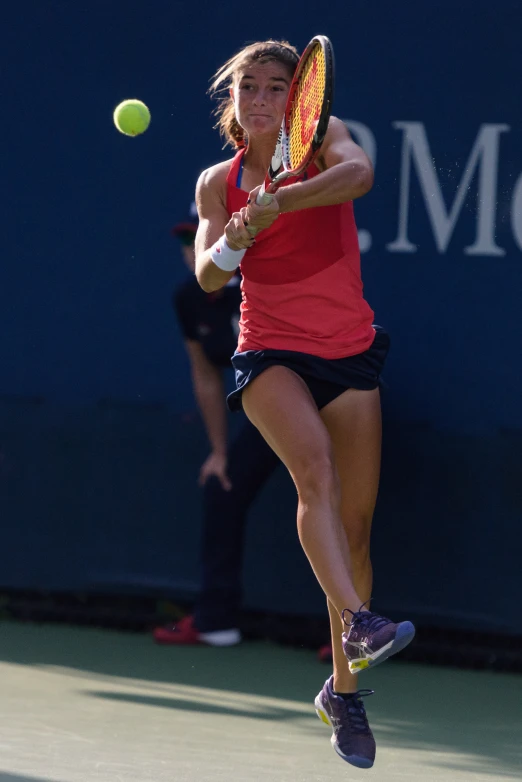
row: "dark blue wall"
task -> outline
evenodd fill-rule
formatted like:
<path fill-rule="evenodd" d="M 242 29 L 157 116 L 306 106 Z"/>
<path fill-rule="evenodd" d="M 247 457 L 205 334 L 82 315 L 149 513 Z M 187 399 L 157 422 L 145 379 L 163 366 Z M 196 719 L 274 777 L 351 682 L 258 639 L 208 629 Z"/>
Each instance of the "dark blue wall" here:
<path fill-rule="evenodd" d="M 0 483 L 4 544 L 0 558 L 0 582 L 6 585 L 85 589 L 106 583 L 195 589 L 199 498 L 193 477 L 207 446 L 194 410 L 183 349 L 170 308 L 170 293 L 185 271 L 168 229 L 186 210 L 198 172 L 225 155 L 211 126 L 208 78 L 244 41 L 285 36 L 301 48 L 316 31 L 330 35 L 336 52 L 337 80 L 334 110 L 375 157 L 376 185 L 370 194 L 356 203 L 367 297 L 392 338 L 384 403 L 386 430 L 382 488 L 377 515 L 374 547 L 377 595 L 391 607 L 446 621 L 487 622 L 511 631 L 522 631 L 514 601 L 522 586 L 515 550 L 521 545 L 522 322 L 519 314 L 522 291 L 522 115 L 516 89 L 522 77 L 519 43 L 522 3 L 512 0 L 496 6 L 480 1 L 383 4 L 328 2 L 317 30 L 301 20 L 295 0 L 265 15 L 231 3 L 197 5 L 178 2 L 25 0 L 5 10 L 2 37 L 2 179 L 4 184 L 0 277 Z M 289 607 L 319 612 L 324 604 L 295 540 L 292 488 L 282 474 L 269 486 L 255 510 L 249 547 L 248 603 L 276 607 L 283 582 Z M 112 109 L 121 99 L 136 96 L 147 102 L 153 115 L 150 129 L 138 139 L 123 138 L 112 126 Z M 259 590 L 263 563 L 279 556 L 273 582 Z M 282 562 L 291 556 L 294 576 L 288 591 Z M 278 526 L 270 510 L 281 504 Z"/>

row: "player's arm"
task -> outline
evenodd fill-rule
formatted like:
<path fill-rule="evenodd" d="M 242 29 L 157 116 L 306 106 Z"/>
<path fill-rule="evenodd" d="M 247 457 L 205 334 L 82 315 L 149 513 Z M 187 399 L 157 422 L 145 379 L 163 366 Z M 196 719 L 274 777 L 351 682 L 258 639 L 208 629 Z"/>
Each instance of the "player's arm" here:
<path fill-rule="evenodd" d="M 373 171 L 371 163 L 365 152 L 353 140 L 344 123 L 336 117 L 331 117 L 326 135 L 317 164 L 322 173 L 310 179 L 280 188 L 275 194 L 280 213 L 341 203 L 358 198 L 368 192 L 373 184 Z M 253 199 L 247 215 L 256 224 L 256 212 L 258 208 Z"/>
<path fill-rule="evenodd" d="M 208 360 L 200 343 L 194 340 L 185 340 L 186 349 L 189 357 L 194 394 L 202 417 L 210 444 L 213 453 L 226 458 L 227 444 L 227 420 L 225 402 L 225 392 L 222 371 Z"/>
<path fill-rule="evenodd" d="M 226 207 L 226 177 L 230 164 L 229 160 L 226 164 L 220 164 L 204 171 L 199 178 L 196 189 L 196 201 L 199 217 L 199 224 L 195 242 L 195 269 L 198 282 L 207 293 L 220 289 L 233 277 L 245 250 L 252 245 L 252 237 L 248 232 L 239 213 L 234 213 L 230 219 Z M 229 270 L 225 270 L 216 264 L 230 259 L 230 266 L 236 265 Z M 217 255 L 215 246 L 220 246 Z M 230 251 L 239 255 L 231 255 Z"/>

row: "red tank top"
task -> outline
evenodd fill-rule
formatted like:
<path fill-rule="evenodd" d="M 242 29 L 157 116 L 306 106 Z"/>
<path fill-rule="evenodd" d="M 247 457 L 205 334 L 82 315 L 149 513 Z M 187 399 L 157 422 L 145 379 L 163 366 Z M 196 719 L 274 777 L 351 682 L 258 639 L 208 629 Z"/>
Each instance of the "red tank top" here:
<path fill-rule="evenodd" d="M 372 325 L 374 313 L 363 297 L 358 240 L 352 201 L 337 205 L 325 206 L 281 214 L 272 226 L 259 234 L 253 247 L 248 249 L 240 265 L 242 276 L 242 297 L 238 351 L 272 349 L 298 351 L 330 359 L 346 357 L 363 352 L 371 345 L 375 335 Z M 235 186 L 245 149 L 236 154 L 227 177 L 227 209 L 230 216 L 246 205 L 248 193 Z M 308 178 L 318 175 L 319 170 L 313 163 L 304 175 Z M 285 184 L 296 182 L 298 178 L 289 178 Z"/>

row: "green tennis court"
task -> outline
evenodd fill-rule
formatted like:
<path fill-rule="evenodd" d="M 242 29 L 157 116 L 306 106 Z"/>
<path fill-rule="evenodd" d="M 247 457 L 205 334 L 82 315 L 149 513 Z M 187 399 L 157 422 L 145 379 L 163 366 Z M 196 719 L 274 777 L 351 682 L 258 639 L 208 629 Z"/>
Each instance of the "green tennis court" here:
<path fill-rule="evenodd" d="M 374 779 L 383 782 L 410 780 L 465 782 L 522 778 L 522 678 L 512 675 L 439 668 L 392 661 L 361 679 L 361 686 L 376 688 L 376 694 L 365 701 L 378 746 L 376 765 L 364 772 L 340 761 L 329 744 L 329 729 L 316 718 L 312 703 L 329 670 L 311 652 L 256 642 L 229 649 L 156 647 L 147 635 L 48 625 L 3 622 L 0 626 L 0 782 L 127 782 L 222 782 L 230 780 L 241 782 L 324 782 L 335 779 Z"/>

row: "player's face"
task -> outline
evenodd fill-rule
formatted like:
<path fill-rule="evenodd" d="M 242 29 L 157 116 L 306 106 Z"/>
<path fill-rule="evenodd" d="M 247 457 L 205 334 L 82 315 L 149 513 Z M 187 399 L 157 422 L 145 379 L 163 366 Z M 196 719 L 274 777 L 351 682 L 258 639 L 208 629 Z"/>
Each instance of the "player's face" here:
<path fill-rule="evenodd" d="M 268 62 L 262 64 L 258 63 L 246 67 L 237 74 L 232 92 L 234 101 L 237 121 L 250 137 L 254 137 L 268 134 L 277 135 L 283 118 L 287 98 L 291 82 L 291 78 L 287 68 L 283 64 L 276 62 Z"/>

